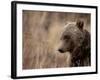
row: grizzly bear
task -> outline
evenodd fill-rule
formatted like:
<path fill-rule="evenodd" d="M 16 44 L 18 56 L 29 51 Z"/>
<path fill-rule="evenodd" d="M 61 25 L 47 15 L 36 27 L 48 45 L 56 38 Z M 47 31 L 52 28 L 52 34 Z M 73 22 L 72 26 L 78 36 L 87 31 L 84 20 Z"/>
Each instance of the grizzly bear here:
<path fill-rule="evenodd" d="M 60 41 L 61 39 L 61 45 L 58 50 L 60 53 L 70 52 L 71 58 L 71 62 L 70 66 L 74 67 L 81 66 L 90 66 L 91 64 L 90 65 L 91 61 L 90 48 L 91 45 L 90 40 L 90 33 L 85 29 L 84 28 L 84 21 L 80 20 L 76 21 L 75 23 L 71 23 L 67 24 L 65 29 L 61 36 Z"/>

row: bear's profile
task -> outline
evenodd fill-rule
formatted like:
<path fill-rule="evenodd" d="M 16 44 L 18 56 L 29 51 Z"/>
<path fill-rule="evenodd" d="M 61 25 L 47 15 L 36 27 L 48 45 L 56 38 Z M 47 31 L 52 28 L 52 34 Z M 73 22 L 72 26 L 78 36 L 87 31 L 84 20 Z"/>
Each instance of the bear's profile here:
<path fill-rule="evenodd" d="M 61 39 L 61 45 L 58 50 L 60 53 L 70 52 L 71 56 L 71 65 L 69 66 L 90 66 L 91 61 L 90 48 L 91 44 L 90 43 L 90 33 L 85 29 L 84 28 L 84 21 L 80 20 L 76 21 L 73 25 L 72 23 L 66 25 L 66 27 L 64 31 L 61 36 L 60 41 Z"/>

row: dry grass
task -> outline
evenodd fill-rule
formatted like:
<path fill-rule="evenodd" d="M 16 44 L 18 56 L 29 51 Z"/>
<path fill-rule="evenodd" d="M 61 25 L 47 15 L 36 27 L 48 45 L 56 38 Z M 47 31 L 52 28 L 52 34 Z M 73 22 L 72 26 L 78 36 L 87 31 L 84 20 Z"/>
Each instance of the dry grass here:
<path fill-rule="evenodd" d="M 63 54 L 62 54 L 57 51 L 57 47 L 59 43 L 60 33 L 62 32 L 63 28 L 67 21 L 75 21 L 80 18 L 83 18 L 85 20 L 86 26 L 90 26 L 90 16 L 89 14 L 69 13 L 50 12 L 31 11 L 24 10 L 23 13 L 23 69 L 28 69 L 45 68 L 51 68 L 64 67 L 68 67 L 70 63 L 70 57 L 69 53 Z M 85 27 L 88 29 L 90 29 L 90 27 Z"/>

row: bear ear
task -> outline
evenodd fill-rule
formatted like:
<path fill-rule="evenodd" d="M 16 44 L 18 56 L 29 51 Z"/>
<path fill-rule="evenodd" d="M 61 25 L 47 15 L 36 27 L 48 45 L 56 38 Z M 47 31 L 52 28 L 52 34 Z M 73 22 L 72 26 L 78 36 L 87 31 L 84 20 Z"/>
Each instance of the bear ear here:
<path fill-rule="evenodd" d="M 79 29 L 83 30 L 84 25 L 84 21 L 82 20 L 77 20 L 76 25 Z"/>

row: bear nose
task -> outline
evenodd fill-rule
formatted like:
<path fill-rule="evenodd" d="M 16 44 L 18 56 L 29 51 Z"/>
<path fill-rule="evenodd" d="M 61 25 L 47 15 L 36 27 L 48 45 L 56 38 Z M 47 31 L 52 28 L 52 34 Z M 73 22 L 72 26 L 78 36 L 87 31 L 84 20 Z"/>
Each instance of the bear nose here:
<path fill-rule="evenodd" d="M 58 49 L 59 52 L 63 53 L 65 52 L 61 49 Z"/>

